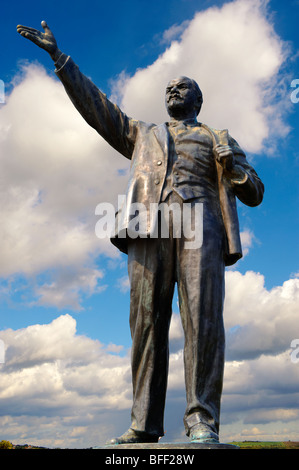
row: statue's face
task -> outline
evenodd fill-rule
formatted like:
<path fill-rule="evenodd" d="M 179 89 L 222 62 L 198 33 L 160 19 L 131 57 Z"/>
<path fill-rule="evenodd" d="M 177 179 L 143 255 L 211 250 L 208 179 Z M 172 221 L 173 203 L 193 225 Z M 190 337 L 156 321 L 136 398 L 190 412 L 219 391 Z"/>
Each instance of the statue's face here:
<path fill-rule="evenodd" d="M 191 114 L 194 112 L 196 117 L 197 112 L 195 112 L 196 106 L 198 102 L 198 94 L 195 89 L 191 80 L 186 77 L 180 77 L 170 81 L 166 89 L 165 101 L 168 112 L 171 117 L 183 117 Z"/>

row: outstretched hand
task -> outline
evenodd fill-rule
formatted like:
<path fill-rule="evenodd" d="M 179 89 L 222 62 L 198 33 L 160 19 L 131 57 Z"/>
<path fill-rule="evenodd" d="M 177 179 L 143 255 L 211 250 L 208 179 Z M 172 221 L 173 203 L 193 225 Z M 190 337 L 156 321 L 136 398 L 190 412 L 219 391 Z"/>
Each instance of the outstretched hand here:
<path fill-rule="evenodd" d="M 17 32 L 34 43 L 35 44 L 43 49 L 49 53 L 53 59 L 53 61 L 57 59 L 60 52 L 58 48 L 56 40 L 52 32 L 45 21 L 42 21 L 41 24 L 45 32 L 41 32 L 33 28 L 21 25 L 17 25 Z"/>

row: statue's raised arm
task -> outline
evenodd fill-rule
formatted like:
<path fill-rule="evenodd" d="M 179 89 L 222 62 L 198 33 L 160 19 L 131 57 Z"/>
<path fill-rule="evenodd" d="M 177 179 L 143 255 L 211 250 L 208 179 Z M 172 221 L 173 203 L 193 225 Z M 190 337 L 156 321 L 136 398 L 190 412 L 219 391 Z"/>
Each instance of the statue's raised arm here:
<path fill-rule="evenodd" d="M 21 35 L 49 53 L 56 66 L 55 73 L 62 83 L 69 97 L 86 122 L 92 127 L 114 148 L 125 157 L 130 159 L 133 152 L 136 136 L 137 122 L 129 118 L 114 104 L 107 99 L 107 96 L 87 77 L 82 73 L 70 57 L 59 49 L 54 35 L 45 21 L 41 21 L 43 32 L 33 28 L 21 25 L 17 25 L 17 32 Z"/>
<path fill-rule="evenodd" d="M 44 33 L 38 30 L 33 28 L 21 25 L 17 25 L 17 32 L 34 43 L 35 44 L 49 53 L 52 59 L 55 61 L 58 59 L 62 52 L 58 48 L 56 40 L 52 32 L 45 21 L 42 21 L 41 24 L 44 30 Z"/>

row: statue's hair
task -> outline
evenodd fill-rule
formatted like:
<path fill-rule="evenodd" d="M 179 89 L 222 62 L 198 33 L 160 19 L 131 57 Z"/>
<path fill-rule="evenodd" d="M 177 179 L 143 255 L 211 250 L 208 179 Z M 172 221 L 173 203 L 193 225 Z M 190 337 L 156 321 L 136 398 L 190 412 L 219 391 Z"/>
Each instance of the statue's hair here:
<path fill-rule="evenodd" d="M 197 107 L 197 114 L 198 114 L 202 106 L 203 100 L 203 95 L 201 90 L 198 85 L 196 81 L 187 77 L 184 78 L 186 78 L 192 83 L 193 87 L 195 90 L 198 96 L 199 103 Z"/>

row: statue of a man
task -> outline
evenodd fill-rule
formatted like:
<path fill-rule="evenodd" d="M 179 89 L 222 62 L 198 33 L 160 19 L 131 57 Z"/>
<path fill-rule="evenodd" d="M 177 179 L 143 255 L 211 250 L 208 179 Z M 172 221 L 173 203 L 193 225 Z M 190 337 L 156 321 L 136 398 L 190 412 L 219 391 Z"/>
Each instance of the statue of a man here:
<path fill-rule="evenodd" d="M 225 265 L 232 265 L 242 256 L 236 202 L 236 196 L 248 206 L 257 206 L 263 199 L 264 186 L 237 143 L 226 131 L 213 130 L 196 120 L 203 101 L 202 94 L 196 82 L 186 77 L 179 77 L 170 81 L 166 89 L 166 106 L 171 120 L 161 125 L 149 124 L 130 118 L 106 97 L 79 69 L 70 57 L 60 51 L 53 34 L 46 23 L 42 22 L 44 32 L 24 26 L 16 27 L 19 33 L 47 51 L 55 62 L 56 72 L 72 102 L 87 122 L 115 149 L 131 161 L 131 166 L 126 203 L 116 216 L 123 222 L 115 225 L 126 229 L 129 218 L 128 214 L 133 203 L 142 202 L 148 209 L 152 203 L 176 204 L 182 211 L 189 204 L 191 219 L 198 204 L 203 205 L 202 228 L 202 243 L 190 249 L 187 245 L 184 232 L 177 238 L 170 229 L 175 222 L 170 216 L 169 236 L 150 236 L 157 221 L 150 218 L 145 236 L 130 237 L 127 230 L 125 236 L 116 230 L 111 241 L 122 251 L 128 254 L 128 270 L 130 282 L 130 326 L 132 338 L 132 366 L 133 400 L 130 428 L 121 436 L 111 440 L 110 444 L 157 442 L 164 433 L 163 425 L 168 369 L 168 340 L 174 287 L 177 282 L 181 319 L 185 337 L 184 360 L 187 407 L 184 417 L 186 433 L 192 442 L 218 442 L 220 407 L 223 379 L 225 339 L 223 321 L 224 277 Z"/>

